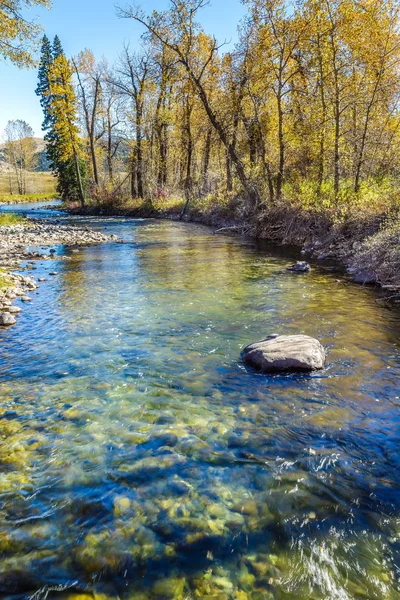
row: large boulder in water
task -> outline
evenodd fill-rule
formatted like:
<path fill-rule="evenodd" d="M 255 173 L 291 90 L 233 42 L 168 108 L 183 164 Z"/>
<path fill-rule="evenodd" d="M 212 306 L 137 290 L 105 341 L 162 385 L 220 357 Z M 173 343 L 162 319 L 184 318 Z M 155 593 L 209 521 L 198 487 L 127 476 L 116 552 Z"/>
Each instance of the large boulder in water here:
<path fill-rule="evenodd" d="M 319 341 L 311 337 L 303 335 L 273 335 L 262 341 L 247 346 L 243 351 L 242 355 L 244 362 L 265 373 L 292 371 L 311 371 L 323 369 L 326 361 L 326 353 L 324 348 Z"/>

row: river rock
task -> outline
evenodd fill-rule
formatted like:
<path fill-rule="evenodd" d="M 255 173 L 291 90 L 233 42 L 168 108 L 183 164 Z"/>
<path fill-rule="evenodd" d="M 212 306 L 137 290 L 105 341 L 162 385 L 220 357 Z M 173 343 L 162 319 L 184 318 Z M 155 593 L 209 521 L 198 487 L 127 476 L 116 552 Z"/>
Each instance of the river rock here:
<path fill-rule="evenodd" d="M 3 309 L 7 312 L 11 314 L 18 314 L 22 312 L 22 310 L 20 307 L 14 306 L 10 306 Z"/>
<path fill-rule="evenodd" d="M 311 271 L 311 267 L 308 262 L 302 261 L 297 261 L 296 263 L 288 267 L 287 270 L 292 272 L 301 273 L 309 272 Z"/>
<path fill-rule="evenodd" d="M 326 358 L 325 350 L 318 340 L 308 336 L 302 335 L 273 335 L 262 341 L 254 343 L 244 349 L 242 355 L 245 362 L 250 365 L 265 373 L 272 372 L 297 371 L 311 371 L 323 369 L 325 364 Z"/>
<path fill-rule="evenodd" d="M 0 326 L 4 327 L 5 326 L 9 326 L 14 325 L 16 324 L 16 320 L 15 318 L 12 314 L 8 313 L 0 313 Z"/>
<path fill-rule="evenodd" d="M 356 272 L 353 277 L 353 281 L 360 284 L 365 285 L 370 285 L 375 284 L 377 283 L 377 279 L 375 274 L 369 271 L 365 270 L 357 272 Z"/>

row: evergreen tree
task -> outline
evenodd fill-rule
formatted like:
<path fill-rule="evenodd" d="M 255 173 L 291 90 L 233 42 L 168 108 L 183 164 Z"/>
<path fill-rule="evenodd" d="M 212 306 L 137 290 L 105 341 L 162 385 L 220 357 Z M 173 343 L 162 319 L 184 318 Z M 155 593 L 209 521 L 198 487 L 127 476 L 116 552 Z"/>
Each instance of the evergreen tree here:
<path fill-rule="evenodd" d="M 64 53 L 61 42 L 58 36 L 56 35 L 53 42 L 52 52 L 53 60 L 54 60 L 62 55 L 64 55 Z"/>
<path fill-rule="evenodd" d="M 52 45 L 45 35 L 42 41 L 41 56 L 38 76 L 39 82 L 36 90 L 44 113 L 42 128 L 45 132 L 46 150 L 46 155 L 53 173 L 57 176 L 58 181 L 57 190 L 64 201 L 79 199 L 83 204 L 86 173 L 86 165 L 79 155 L 79 137 L 76 122 L 76 101 L 74 89 L 72 83 L 72 69 L 64 54 L 60 39 L 56 36 Z"/>
<path fill-rule="evenodd" d="M 49 96 L 49 83 L 48 74 L 53 58 L 52 47 L 50 41 L 45 34 L 42 39 L 41 52 L 38 74 L 38 84 L 36 89 L 36 93 L 40 98 L 40 102 L 44 115 L 44 119 L 42 125 L 42 131 L 48 131 L 51 127 L 51 117 L 48 108 L 50 99 Z"/>

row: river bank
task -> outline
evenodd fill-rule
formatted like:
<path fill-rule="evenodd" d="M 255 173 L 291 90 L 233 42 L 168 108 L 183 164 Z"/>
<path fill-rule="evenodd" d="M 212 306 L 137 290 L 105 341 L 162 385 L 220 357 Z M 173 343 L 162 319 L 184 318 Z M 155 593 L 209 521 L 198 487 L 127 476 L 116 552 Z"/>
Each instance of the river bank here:
<path fill-rule="evenodd" d="M 36 260 L 53 262 L 70 260 L 69 256 L 65 255 L 63 251 L 57 252 L 54 246 L 72 247 L 77 249 L 81 246 L 85 246 L 117 240 L 115 235 L 109 236 L 89 228 L 72 225 L 61 224 L 56 221 L 45 221 L 19 218 L 16 223 L 5 225 L 0 225 L 0 326 L 8 326 L 16 324 L 16 318 L 22 311 L 21 306 L 12 304 L 16 301 L 30 302 L 29 293 L 35 291 L 38 287 L 38 282 L 31 276 L 25 276 L 14 271 L 24 269 L 32 270 Z M 50 275 L 57 274 L 53 270 Z"/>
<path fill-rule="evenodd" d="M 343 218 L 333 211 L 315 212 L 286 204 L 263 209 L 256 215 L 244 212 L 243 203 L 233 200 L 228 203 L 195 204 L 186 211 L 183 221 L 198 223 L 213 227 L 216 233 L 225 234 L 237 234 L 257 239 L 261 239 L 275 244 L 299 247 L 304 255 L 311 259 L 336 261 L 345 267 L 355 283 L 366 285 L 378 285 L 395 296 L 394 302 L 400 293 L 400 225 L 398 220 L 391 218 L 386 214 L 362 213 L 356 211 Z M 150 202 L 98 203 L 89 204 L 83 208 L 76 205 L 63 206 L 63 209 L 73 214 L 109 216 L 120 216 L 136 218 L 162 218 L 180 220 L 184 201 L 178 200 L 174 203 Z"/>

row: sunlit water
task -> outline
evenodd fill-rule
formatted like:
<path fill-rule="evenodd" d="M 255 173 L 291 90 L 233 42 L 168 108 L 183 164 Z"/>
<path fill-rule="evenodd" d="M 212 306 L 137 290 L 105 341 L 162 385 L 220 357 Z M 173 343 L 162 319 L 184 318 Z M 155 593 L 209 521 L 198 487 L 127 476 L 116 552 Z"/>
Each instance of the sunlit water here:
<path fill-rule="evenodd" d="M 0 597 L 5 598 L 117 598 L 141 600 L 398 599 L 400 556 L 400 316 L 377 302 L 376 291 L 337 281 L 344 278 L 321 265 L 303 277 L 285 272 L 291 257 L 242 239 L 218 236 L 199 226 L 162 221 L 112 220 L 89 220 L 91 225 L 119 235 L 127 242 L 84 248 L 69 261 L 36 263 L 36 278 L 56 269 L 58 275 L 43 283 L 13 328 L 0 331 Z M 328 349 L 328 369 L 318 374 L 267 377 L 245 368 L 239 357 L 242 346 L 276 332 L 308 334 L 319 338 Z"/>

